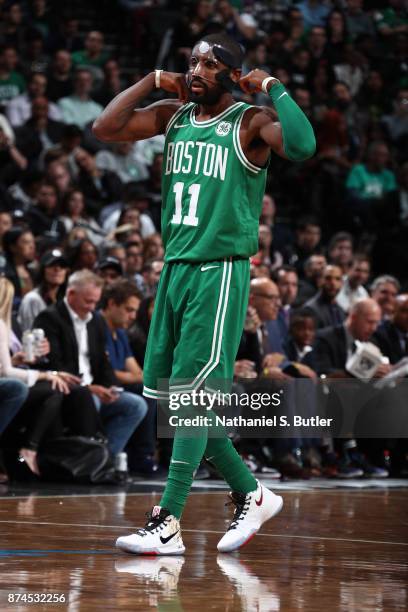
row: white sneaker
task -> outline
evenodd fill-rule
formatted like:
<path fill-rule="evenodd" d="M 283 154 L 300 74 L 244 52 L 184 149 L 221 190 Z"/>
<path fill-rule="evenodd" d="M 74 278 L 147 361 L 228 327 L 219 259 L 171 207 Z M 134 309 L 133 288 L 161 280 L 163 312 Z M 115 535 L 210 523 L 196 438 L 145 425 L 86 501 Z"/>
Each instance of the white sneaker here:
<path fill-rule="evenodd" d="M 172 515 L 168 510 L 156 505 L 148 515 L 148 520 L 144 528 L 138 529 L 135 533 L 128 536 L 122 536 L 117 539 L 116 546 L 122 550 L 130 553 L 142 555 L 176 555 L 185 553 L 185 548 L 182 540 L 179 520 Z"/>
<path fill-rule="evenodd" d="M 247 543 L 259 530 L 262 524 L 280 512 L 283 506 L 283 501 L 282 497 L 275 494 L 257 481 L 258 485 L 257 489 L 245 495 L 245 494 L 234 492 L 230 493 L 231 502 L 236 506 L 233 519 L 227 531 L 218 543 L 217 547 L 220 552 L 231 552 L 238 549 Z"/>

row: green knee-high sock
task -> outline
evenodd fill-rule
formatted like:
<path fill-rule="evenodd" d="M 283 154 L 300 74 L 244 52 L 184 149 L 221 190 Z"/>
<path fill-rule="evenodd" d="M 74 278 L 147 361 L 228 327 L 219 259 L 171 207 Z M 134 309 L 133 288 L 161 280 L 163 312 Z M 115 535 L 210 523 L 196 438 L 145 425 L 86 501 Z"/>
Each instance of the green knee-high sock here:
<path fill-rule="evenodd" d="M 204 454 L 207 442 L 207 428 L 201 428 L 199 432 L 195 432 L 197 437 L 183 438 L 183 432 L 178 430 L 175 436 L 167 483 L 162 497 L 160 502 L 160 506 L 168 509 L 172 515 L 179 519 L 181 517 L 193 479 L 193 473 L 198 467 Z"/>
<path fill-rule="evenodd" d="M 209 438 L 205 452 L 205 457 L 212 462 L 234 492 L 248 493 L 255 490 L 257 486 L 256 480 L 235 449 L 230 439 L 226 436 L 220 437 Z"/>

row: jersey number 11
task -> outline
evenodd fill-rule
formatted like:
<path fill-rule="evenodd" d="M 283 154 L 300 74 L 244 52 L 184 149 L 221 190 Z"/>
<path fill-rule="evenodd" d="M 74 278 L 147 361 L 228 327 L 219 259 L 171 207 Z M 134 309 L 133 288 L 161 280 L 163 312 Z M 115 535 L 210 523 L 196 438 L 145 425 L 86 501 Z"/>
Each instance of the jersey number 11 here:
<path fill-rule="evenodd" d="M 175 193 L 175 211 L 171 221 L 172 224 L 181 224 L 193 226 L 197 226 L 199 220 L 196 215 L 199 195 L 201 186 L 200 184 L 192 184 L 187 191 L 190 196 L 188 214 L 183 217 L 182 212 L 182 198 L 184 187 L 184 182 L 176 182 L 172 191 Z"/>

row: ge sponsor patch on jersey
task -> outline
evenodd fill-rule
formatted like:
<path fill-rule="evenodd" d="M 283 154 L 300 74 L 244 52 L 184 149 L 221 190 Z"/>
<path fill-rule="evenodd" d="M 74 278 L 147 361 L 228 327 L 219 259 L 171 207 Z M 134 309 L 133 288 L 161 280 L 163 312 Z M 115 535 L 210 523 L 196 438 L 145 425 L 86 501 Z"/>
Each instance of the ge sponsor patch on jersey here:
<path fill-rule="evenodd" d="M 232 126 L 231 122 L 226 121 L 222 121 L 220 122 L 219 122 L 216 128 L 216 134 L 220 136 L 224 136 L 228 135 L 231 130 Z"/>

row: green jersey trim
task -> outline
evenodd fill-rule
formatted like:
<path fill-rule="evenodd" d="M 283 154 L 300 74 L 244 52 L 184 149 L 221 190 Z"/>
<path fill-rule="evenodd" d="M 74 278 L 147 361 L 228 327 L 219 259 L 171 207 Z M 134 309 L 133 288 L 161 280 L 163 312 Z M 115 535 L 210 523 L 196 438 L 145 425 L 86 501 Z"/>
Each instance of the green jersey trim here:
<path fill-rule="evenodd" d="M 235 151 L 237 156 L 239 160 L 247 169 L 256 174 L 257 174 L 264 169 L 258 166 L 257 166 L 248 160 L 245 155 L 242 148 L 240 141 L 240 129 L 243 117 L 245 113 L 248 108 L 244 109 L 239 118 L 235 124 L 233 132 L 233 142 Z"/>
<path fill-rule="evenodd" d="M 211 126 L 217 123 L 231 112 L 235 110 L 244 104 L 243 102 L 237 102 L 226 109 L 218 115 L 208 120 L 200 122 L 196 121 L 194 113 L 196 105 L 191 109 L 190 116 L 191 123 L 194 127 L 203 128 Z"/>

